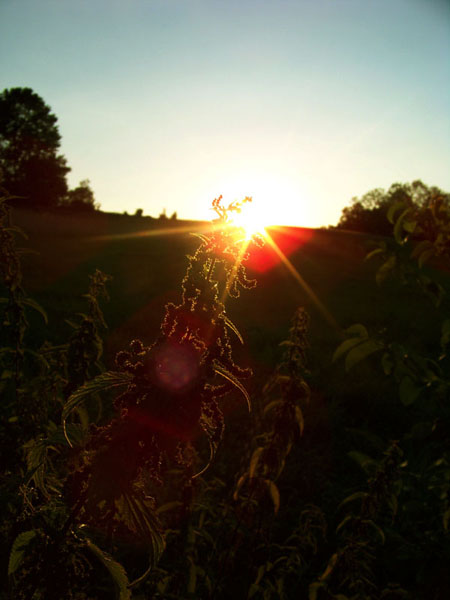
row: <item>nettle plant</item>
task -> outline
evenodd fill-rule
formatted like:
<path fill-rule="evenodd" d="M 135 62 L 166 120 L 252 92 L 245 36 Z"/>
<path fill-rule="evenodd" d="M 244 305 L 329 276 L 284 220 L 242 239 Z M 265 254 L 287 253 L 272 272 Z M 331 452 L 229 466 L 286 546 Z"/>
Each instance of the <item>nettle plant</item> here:
<path fill-rule="evenodd" d="M 220 196 L 212 203 L 217 216 L 210 233 L 197 234 L 201 242 L 193 256 L 189 256 L 179 304 L 169 303 L 161 326 L 161 334 L 153 345 L 148 346 L 134 339 L 127 350 L 117 353 L 115 371 L 107 371 L 91 379 L 93 368 L 85 359 L 90 356 L 93 364 L 99 357 L 97 327 L 104 322 L 97 302 L 89 302 L 92 314 L 77 327 L 66 354 L 69 366 L 62 395 L 72 392 L 62 408 L 62 427 L 38 439 L 41 447 L 57 449 L 58 461 L 38 461 L 27 480 L 40 497 L 28 501 L 34 529 L 20 532 L 11 549 L 9 572 L 16 597 L 29 597 L 34 593 L 46 598 L 83 597 L 83 585 L 77 587 L 75 580 L 80 574 L 86 581 L 93 568 L 89 553 L 111 573 L 120 600 L 131 598 L 130 588 L 142 581 L 157 561 L 165 546 L 165 506 L 177 507 L 180 513 L 187 510 L 192 496 L 192 482 L 207 469 L 213 459 L 224 431 L 224 419 L 220 404 L 222 398 L 235 390 L 242 394 L 250 409 L 250 399 L 242 382 L 252 374 L 234 361 L 230 335 L 243 342 L 241 335 L 226 313 L 225 298 L 239 296 L 241 290 L 255 287 L 256 281 L 247 279 L 245 267 L 249 244 L 262 244 L 262 239 L 246 240 L 242 230 L 233 226 L 232 217 L 250 198 L 224 207 Z M 109 555 L 129 541 L 146 548 L 150 565 L 144 576 L 130 583 L 123 566 Z M 115 417 L 106 424 L 89 423 L 91 398 L 107 398 L 112 392 Z M 89 297 L 96 298 L 104 289 L 106 278 L 96 274 Z M 84 351 L 83 340 L 87 335 L 92 353 Z M 206 436 L 210 450 L 205 453 L 203 441 Z M 51 572 L 45 566 L 47 560 L 53 560 Z M 87 380 L 80 388 L 72 389 L 83 380 Z M 62 576 L 54 577 L 55 568 Z"/>
<path fill-rule="evenodd" d="M 385 498 L 397 520 L 395 536 L 390 537 L 387 530 L 386 540 L 410 565 L 408 579 L 418 588 L 425 587 L 430 580 L 438 581 L 446 571 L 450 552 L 448 537 L 450 517 L 450 456 L 448 442 L 450 382 L 449 373 L 450 320 L 443 310 L 445 291 L 438 278 L 439 270 L 448 271 L 450 254 L 450 206 L 448 200 L 437 194 L 421 212 L 402 201 L 390 207 L 387 216 L 393 227 L 394 246 L 383 240 L 367 255 L 369 259 L 382 259 L 375 276 L 380 287 L 388 278 L 394 278 L 424 300 L 422 310 L 431 312 L 434 304 L 435 323 L 430 319 L 430 340 L 426 346 L 417 338 L 398 339 L 387 329 L 371 334 L 363 324 L 355 324 L 347 329 L 347 337 L 335 351 L 334 361 L 344 359 L 347 372 L 367 358 L 379 359 L 379 372 L 389 380 L 404 414 L 405 429 L 397 442 L 392 443 L 374 479 L 369 480 L 369 492 L 356 492 L 344 501 L 362 500 L 360 512 L 344 519 L 338 527 L 340 533 L 347 533 L 347 540 L 352 542 L 353 550 L 367 543 L 369 528 L 384 543 L 385 533 L 372 521 L 381 506 L 382 495 L 377 492 L 377 502 L 371 500 L 378 476 L 383 475 L 386 466 L 394 473 L 392 458 L 397 457 L 396 483 L 390 496 Z M 369 575 L 374 558 L 359 552 L 359 580 L 354 579 L 355 567 L 347 570 L 346 589 L 354 591 L 365 581 L 367 597 L 380 597 Z M 358 557 L 358 551 L 350 555 L 348 543 L 332 557 L 327 570 L 312 587 L 311 600 L 316 599 L 319 588 L 327 587 L 329 578 L 343 565 L 342 557 Z M 360 457 L 358 461 L 370 465 L 374 460 L 358 452 Z M 403 453 L 404 459 L 400 465 L 398 459 Z"/>

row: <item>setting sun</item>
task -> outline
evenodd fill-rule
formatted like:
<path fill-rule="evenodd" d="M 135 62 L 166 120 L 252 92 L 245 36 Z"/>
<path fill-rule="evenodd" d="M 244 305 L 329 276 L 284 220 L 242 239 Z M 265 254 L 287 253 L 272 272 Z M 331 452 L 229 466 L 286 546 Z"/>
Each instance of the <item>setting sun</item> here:
<path fill-rule="evenodd" d="M 255 233 L 265 237 L 266 233 L 265 227 L 270 225 L 266 216 L 263 211 L 258 211 L 258 205 L 253 202 L 247 202 L 242 207 L 240 212 L 234 214 L 232 221 L 232 224 L 244 230 L 246 239 L 250 239 Z"/>
<path fill-rule="evenodd" d="M 243 174 L 239 173 L 231 177 L 214 182 L 214 189 L 206 194 L 210 197 L 218 192 L 223 196 L 224 206 L 235 201 L 240 201 L 247 196 L 252 198 L 252 202 L 245 203 L 240 213 L 235 213 L 233 220 L 234 224 L 245 229 L 247 239 L 256 233 L 264 235 L 267 227 L 278 225 L 284 225 L 298 221 L 300 211 L 306 218 L 305 192 L 286 176 L 278 174 L 261 171 Z"/>

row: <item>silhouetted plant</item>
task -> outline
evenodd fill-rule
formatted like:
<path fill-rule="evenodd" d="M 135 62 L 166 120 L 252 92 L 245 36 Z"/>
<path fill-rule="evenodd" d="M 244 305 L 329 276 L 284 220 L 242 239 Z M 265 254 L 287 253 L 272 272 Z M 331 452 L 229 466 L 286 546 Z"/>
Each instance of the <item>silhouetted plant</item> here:
<path fill-rule="evenodd" d="M 190 481 L 206 469 L 213 458 L 222 435 L 224 423 L 218 400 L 237 388 L 251 406 L 249 397 L 241 381 L 251 375 L 250 369 L 240 367 L 233 359 L 229 330 L 242 341 L 240 334 L 226 314 L 224 302 L 226 295 L 237 297 L 241 288 L 252 288 L 256 282 L 246 278 L 244 263 L 247 257 L 244 237 L 230 224 L 230 214 L 240 209 L 240 202 L 223 208 L 220 198 L 213 202 L 218 217 L 210 234 L 200 234 L 201 243 L 195 254 L 191 256 L 182 286 L 181 303 L 167 305 L 160 336 L 152 346 L 146 346 L 139 340 L 132 341 L 128 350 L 119 352 L 116 358 L 117 372 L 108 371 L 90 380 L 102 350 L 97 328 L 105 325 L 97 303 L 107 278 L 98 271 L 92 278 L 88 297 L 89 313 L 82 316 L 67 349 L 67 382 L 63 392 L 68 393 L 80 384 L 85 383 L 71 394 L 62 411 L 65 441 L 57 427 L 45 437 L 27 444 L 28 462 L 33 482 L 50 503 L 61 533 L 53 544 L 50 523 L 22 533 L 13 545 L 10 573 L 16 581 L 16 590 L 28 590 L 27 578 L 19 568 L 25 545 L 48 557 L 53 550 L 60 549 L 60 559 L 67 545 L 73 544 L 73 555 L 90 551 L 106 565 L 118 586 L 120 598 L 128 598 L 130 585 L 121 565 L 100 549 L 95 540 L 99 535 L 108 548 L 113 549 L 119 540 L 140 540 L 147 545 L 151 565 L 155 564 L 164 547 L 163 527 L 157 512 L 157 497 L 166 495 L 165 482 L 174 465 L 180 470 L 181 492 L 173 489 L 173 500 L 189 505 Z M 119 388 L 125 389 L 114 401 L 117 416 L 107 425 L 92 425 L 87 440 L 82 436 L 88 414 L 82 411 L 88 396 Z M 68 476 L 45 468 L 49 449 L 76 445 L 69 459 Z M 210 455 L 206 465 L 198 473 L 195 443 L 201 432 L 205 433 L 210 445 Z M 34 571 L 36 587 L 49 598 L 62 593 L 54 581 L 38 580 L 39 563 Z M 81 428 L 67 419 L 76 411 L 81 419 Z M 65 503 L 59 500 L 63 484 Z M 42 515 L 43 506 L 34 512 Z"/>
<path fill-rule="evenodd" d="M 309 600 L 315 600 L 319 598 L 328 597 L 344 600 L 352 598 L 376 599 L 380 597 L 381 590 L 379 590 L 374 572 L 376 545 L 385 543 L 385 535 L 377 520 L 382 509 L 387 507 L 395 515 L 397 511 L 398 501 L 397 502 L 398 489 L 395 485 L 399 477 L 399 468 L 403 453 L 396 442 L 392 442 L 372 477 L 368 481 L 368 491 L 359 491 L 352 494 L 342 501 L 338 508 L 359 505 L 359 509 L 347 514 L 338 525 L 336 531 L 340 540 L 339 548 L 331 557 L 325 570 L 316 582 L 311 584 L 309 590 Z M 335 596 L 331 591 L 333 589 L 337 591 Z"/>

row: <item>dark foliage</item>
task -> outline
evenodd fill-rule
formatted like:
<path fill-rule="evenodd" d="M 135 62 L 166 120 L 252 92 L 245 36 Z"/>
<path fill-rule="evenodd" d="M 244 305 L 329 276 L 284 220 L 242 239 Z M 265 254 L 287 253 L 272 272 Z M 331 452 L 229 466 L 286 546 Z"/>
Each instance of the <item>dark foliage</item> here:
<path fill-rule="evenodd" d="M 0 95 L 0 167 L 3 177 L 3 184 L 13 198 L 13 203 L 38 208 L 54 207 L 61 202 L 67 193 L 66 175 L 70 170 L 64 157 L 59 152 L 61 138 L 58 130 L 56 117 L 40 96 L 28 88 L 12 88 L 3 91 Z"/>
<path fill-rule="evenodd" d="M 69 190 L 63 204 L 65 206 L 72 211 L 77 212 L 91 212 L 98 209 L 99 205 L 95 201 L 94 194 L 90 186 L 89 180 L 82 180 L 76 188 Z"/>
<path fill-rule="evenodd" d="M 418 214 L 418 218 L 425 223 L 427 207 L 433 202 L 436 197 L 441 197 L 446 204 L 450 206 L 450 196 L 434 186 L 428 187 L 418 179 L 410 184 L 393 184 L 388 191 L 378 188 L 367 193 L 360 198 L 353 198 L 350 206 L 344 208 L 337 228 L 389 236 L 392 227 L 387 219 L 387 214 L 390 208 L 400 202 L 407 207 L 414 208 Z"/>

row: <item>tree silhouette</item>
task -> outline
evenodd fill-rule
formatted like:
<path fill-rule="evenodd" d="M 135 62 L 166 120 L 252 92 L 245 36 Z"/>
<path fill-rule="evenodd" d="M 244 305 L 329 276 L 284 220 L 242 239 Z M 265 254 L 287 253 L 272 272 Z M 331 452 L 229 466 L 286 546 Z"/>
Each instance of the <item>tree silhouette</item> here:
<path fill-rule="evenodd" d="M 353 198 L 351 205 L 343 209 L 340 220 L 337 227 L 344 229 L 384 235 L 390 235 L 392 228 L 386 216 L 390 207 L 401 202 L 406 207 L 415 208 L 416 218 L 421 227 L 426 229 L 427 211 L 433 200 L 439 196 L 446 204 L 450 206 L 450 196 L 435 186 L 427 186 L 420 179 L 410 183 L 394 183 L 388 191 L 378 188 L 370 191 L 360 198 Z"/>
<path fill-rule="evenodd" d="M 96 210 L 100 207 L 96 204 L 94 194 L 90 186 L 90 181 L 87 179 L 81 181 L 77 187 L 67 193 L 66 202 L 67 206 L 76 211 L 91 211 Z"/>
<path fill-rule="evenodd" d="M 13 200 L 17 204 L 44 208 L 58 205 L 67 194 L 66 174 L 71 170 L 67 165 L 65 157 L 58 154 L 61 138 L 57 125 L 57 118 L 39 95 L 29 88 L 12 88 L 3 91 L 0 95 L 0 167 L 3 179 L 3 185 L 11 195 L 20 197 Z"/>

